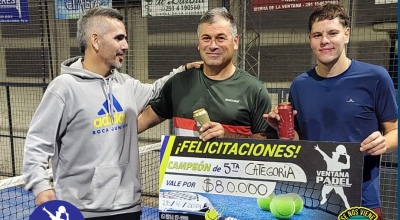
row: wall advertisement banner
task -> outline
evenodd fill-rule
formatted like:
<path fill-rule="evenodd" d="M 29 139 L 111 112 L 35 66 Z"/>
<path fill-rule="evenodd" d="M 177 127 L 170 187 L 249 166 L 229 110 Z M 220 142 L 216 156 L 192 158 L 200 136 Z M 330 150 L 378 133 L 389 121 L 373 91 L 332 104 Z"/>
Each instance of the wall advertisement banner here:
<path fill-rule="evenodd" d="M 81 17 L 86 11 L 92 8 L 100 6 L 105 6 L 112 7 L 112 0 L 56 0 L 55 3 L 55 13 L 56 19 L 77 19 Z"/>
<path fill-rule="evenodd" d="M 2 0 L 4 1 L 0 1 L 0 23 L 6 23 L 11 22 L 22 23 L 29 22 L 28 0 Z"/>
<path fill-rule="evenodd" d="M 360 206 L 361 202 L 361 194 L 363 162 L 363 154 L 359 150 L 359 143 L 324 142 L 273 140 L 231 139 L 225 138 L 202 142 L 196 137 L 170 136 L 163 136 L 162 145 L 160 153 L 159 206 L 159 219 L 181 219 L 192 220 L 203 219 L 232 220 L 236 219 L 245 220 L 290 218 L 291 220 L 302 219 L 313 219 L 336 220 L 340 214 L 344 220 L 361 214 L 360 210 L 371 211 Z"/>
<path fill-rule="evenodd" d="M 199 15 L 203 15 L 208 9 L 208 0 L 142 0 L 142 17 L 161 16 L 178 16 Z"/>
<path fill-rule="evenodd" d="M 398 3 L 398 0 L 375 0 L 375 4 L 393 4 Z"/>
<path fill-rule="evenodd" d="M 337 3 L 340 1 L 338 0 L 252 0 L 251 3 L 252 12 L 263 12 L 279 10 L 285 10 L 294 9 L 307 8 L 314 7 L 327 3 Z"/>

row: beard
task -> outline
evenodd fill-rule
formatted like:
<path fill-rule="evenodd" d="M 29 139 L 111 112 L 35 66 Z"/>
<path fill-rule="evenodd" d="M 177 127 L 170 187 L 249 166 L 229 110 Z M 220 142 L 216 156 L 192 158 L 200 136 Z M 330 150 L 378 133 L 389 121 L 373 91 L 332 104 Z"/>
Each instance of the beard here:
<path fill-rule="evenodd" d="M 113 66 L 114 68 L 119 69 L 122 67 L 122 63 L 123 59 L 120 59 L 114 63 Z M 125 55 L 125 51 L 118 50 L 116 54 L 117 58 L 119 56 L 123 56 Z"/>
<path fill-rule="evenodd" d="M 108 60 L 108 63 L 112 68 L 119 69 L 121 68 L 123 64 L 122 65 L 123 59 L 114 58 L 114 60 Z"/>
<path fill-rule="evenodd" d="M 122 62 L 119 61 L 119 62 L 114 63 L 113 66 L 115 69 L 120 69 L 122 66 Z"/>

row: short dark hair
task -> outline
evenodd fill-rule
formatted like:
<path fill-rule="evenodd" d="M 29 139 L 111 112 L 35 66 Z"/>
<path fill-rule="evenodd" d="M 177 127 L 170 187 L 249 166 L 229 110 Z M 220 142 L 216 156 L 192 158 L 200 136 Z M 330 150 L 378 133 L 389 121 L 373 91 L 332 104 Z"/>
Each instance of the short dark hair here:
<path fill-rule="evenodd" d="M 234 38 L 237 34 L 237 25 L 235 21 L 233 16 L 229 13 L 225 7 L 221 7 L 219 8 L 215 8 L 208 11 L 204 14 L 201 17 L 198 26 L 197 33 L 199 36 L 199 28 L 201 24 L 207 23 L 211 24 L 217 21 L 218 18 L 222 18 L 230 22 L 231 26 L 232 35 Z"/>
<path fill-rule="evenodd" d="M 343 26 L 344 27 L 349 27 L 350 23 L 350 19 L 344 6 L 343 6 L 339 4 L 328 3 L 321 5 L 315 9 L 312 13 L 309 18 L 308 25 L 309 30 L 311 33 L 312 26 L 315 22 L 325 20 L 327 19 L 332 20 L 336 18 L 339 18 L 340 22 Z"/>
<path fill-rule="evenodd" d="M 117 19 L 121 21 L 123 21 L 123 17 L 119 12 L 118 10 L 108 7 L 104 6 L 100 6 L 98 7 L 92 8 L 85 13 L 77 22 L 77 35 L 78 45 L 81 52 L 84 53 L 88 45 L 87 40 L 86 31 L 90 28 L 91 24 L 92 18 L 100 16 L 105 17 Z"/>

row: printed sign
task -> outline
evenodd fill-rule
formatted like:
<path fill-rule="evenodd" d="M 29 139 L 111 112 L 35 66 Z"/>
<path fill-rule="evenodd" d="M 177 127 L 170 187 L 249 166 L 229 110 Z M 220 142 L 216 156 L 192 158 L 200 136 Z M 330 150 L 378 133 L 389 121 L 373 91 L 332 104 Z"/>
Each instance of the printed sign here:
<path fill-rule="evenodd" d="M 92 8 L 100 6 L 105 6 L 112 7 L 112 0 L 60 0 L 56 0 L 55 3 L 55 11 L 56 19 L 77 19 L 81 17 L 86 11 Z"/>
<path fill-rule="evenodd" d="M 13 22 L 22 23 L 29 22 L 28 1 L 26 0 L 2 0 L 4 1 L 0 1 L 0 23 Z"/>
<path fill-rule="evenodd" d="M 142 17 L 157 16 L 177 16 L 184 15 L 182 16 L 191 15 L 203 15 L 208 9 L 208 0 L 189 0 L 185 1 L 179 0 L 142 0 Z"/>
<path fill-rule="evenodd" d="M 29 219 L 32 220 L 84 220 L 84 218 L 82 214 L 75 206 L 68 202 L 61 200 L 52 200 L 42 204 L 35 209 L 31 215 Z"/>
<path fill-rule="evenodd" d="M 391 4 L 398 3 L 398 0 L 375 0 L 375 4 Z"/>
<path fill-rule="evenodd" d="M 336 0 L 327 0 L 329 1 L 323 0 L 252 0 L 251 5 L 252 11 L 255 12 L 263 12 L 267 11 L 284 10 L 294 9 L 305 8 L 314 7 L 327 3 L 337 3 L 340 1 Z"/>
<path fill-rule="evenodd" d="M 360 143 L 322 142 L 274 140 L 236 139 L 216 139 L 205 142 L 200 141 L 198 137 L 164 136 L 162 143 L 159 186 L 160 190 L 159 199 L 159 219 L 185 219 L 189 220 L 204 219 L 236 219 L 245 220 L 289 218 L 293 220 L 300 219 L 314 219 L 337 220 L 340 213 L 352 207 L 361 207 L 361 194 L 363 162 L 363 154 L 359 150 Z"/>

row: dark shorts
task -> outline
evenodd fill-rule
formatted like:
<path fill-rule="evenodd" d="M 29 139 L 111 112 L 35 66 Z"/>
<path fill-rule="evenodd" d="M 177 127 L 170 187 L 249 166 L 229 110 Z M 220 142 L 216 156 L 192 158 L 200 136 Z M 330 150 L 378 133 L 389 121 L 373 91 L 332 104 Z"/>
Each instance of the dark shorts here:
<path fill-rule="evenodd" d="M 87 219 L 88 220 L 140 220 L 141 212 L 137 212 L 133 213 L 129 213 L 116 215 L 108 216 L 99 217 L 89 218 L 85 218 L 85 220 Z"/>

